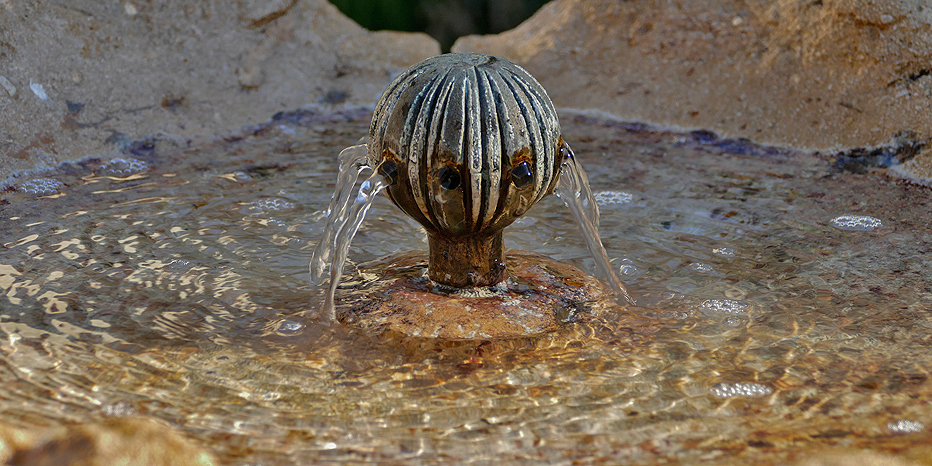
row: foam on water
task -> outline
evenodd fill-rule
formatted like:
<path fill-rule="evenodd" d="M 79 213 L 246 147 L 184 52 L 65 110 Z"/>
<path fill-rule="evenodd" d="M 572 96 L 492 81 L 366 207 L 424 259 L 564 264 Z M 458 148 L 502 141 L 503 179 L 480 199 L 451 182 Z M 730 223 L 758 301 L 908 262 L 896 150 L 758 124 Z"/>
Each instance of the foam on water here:
<path fill-rule="evenodd" d="M 19 185 L 19 189 L 24 192 L 36 196 L 45 196 L 59 193 L 65 186 L 61 181 L 50 178 L 37 178 L 35 179 L 28 180 Z"/>
<path fill-rule="evenodd" d="M 717 384 L 710 389 L 710 393 L 719 398 L 746 397 L 759 397 L 768 395 L 774 392 L 771 387 L 762 384 L 750 382 L 739 382 L 737 383 L 723 383 Z"/>
<path fill-rule="evenodd" d="M 892 431 L 898 433 L 914 433 L 921 432 L 925 427 L 923 423 L 918 421 L 902 419 L 887 424 L 887 428 Z"/>
<path fill-rule="evenodd" d="M 883 226 L 882 220 L 869 216 L 848 214 L 833 218 L 830 222 L 830 225 L 838 229 L 848 231 L 871 231 Z"/>
<path fill-rule="evenodd" d="M 277 333 L 284 336 L 294 335 L 300 333 L 307 326 L 302 322 L 294 320 L 286 319 L 279 323 L 277 330 Z"/>
<path fill-rule="evenodd" d="M 711 272 L 715 269 L 711 265 L 697 262 L 693 262 L 686 267 L 692 270 L 698 272 Z"/>
<path fill-rule="evenodd" d="M 699 307 L 700 311 L 708 313 L 713 313 L 736 314 L 747 315 L 750 307 L 748 304 L 740 301 L 725 299 L 710 299 L 702 302 Z"/>
<path fill-rule="evenodd" d="M 734 257 L 735 253 L 734 249 L 726 247 L 721 248 L 713 248 L 711 253 L 724 257 Z"/>
<path fill-rule="evenodd" d="M 291 210 L 297 206 L 294 203 L 282 198 L 263 198 L 252 202 L 248 207 L 248 211 L 253 212 L 277 212 Z"/>
<path fill-rule="evenodd" d="M 594 198 L 597 203 L 602 206 L 617 206 L 629 204 L 633 202 L 635 198 L 632 194 L 622 191 L 601 191 L 594 194 Z"/>
<path fill-rule="evenodd" d="M 105 176 L 120 177 L 125 177 L 147 171 L 151 168 L 147 162 L 138 159 L 122 158 L 117 158 L 106 162 L 97 169 L 98 173 Z"/>

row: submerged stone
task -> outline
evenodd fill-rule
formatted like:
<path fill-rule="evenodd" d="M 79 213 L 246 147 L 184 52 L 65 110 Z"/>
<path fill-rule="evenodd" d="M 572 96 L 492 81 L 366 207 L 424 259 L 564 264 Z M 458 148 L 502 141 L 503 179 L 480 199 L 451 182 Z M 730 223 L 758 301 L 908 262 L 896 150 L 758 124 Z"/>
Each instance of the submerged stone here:
<path fill-rule="evenodd" d="M 345 323 L 369 330 L 393 330 L 409 336 L 448 339 L 502 339 L 540 334 L 557 329 L 564 324 L 591 319 L 596 315 L 594 304 L 609 295 L 598 280 L 573 266 L 527 251 L 511 251 L 505 254 L 509 265 L 507 279 L 497 285 L 481 287 L 454 288 L 431 281 L 427 276 L 427 260 L 422 255 L 410 254 L 393 257 L 361 272 L 363 276 L 378 276 L 376 280 L 362 284 L 343 296 L 338 318 Z M 360 295 L 367 296 L 365 300 L 358 299 Z"/>

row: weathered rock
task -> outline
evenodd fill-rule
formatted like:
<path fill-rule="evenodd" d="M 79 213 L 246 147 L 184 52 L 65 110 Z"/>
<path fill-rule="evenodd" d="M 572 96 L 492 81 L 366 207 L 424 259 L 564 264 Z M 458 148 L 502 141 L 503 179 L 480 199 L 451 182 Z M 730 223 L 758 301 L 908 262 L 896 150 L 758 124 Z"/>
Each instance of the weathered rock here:
<path fill-rule="evenodd" d="M 5 424 L 0 424 L 0 463 L 7 464 L 16 452 L 16 451 L 29 449 L 37 443 L 41 434 L 36 430 L 18 428 Z"/>
<path fill-rule="evenodd" d="M 193 135 L 221 135 L 249 124 L 264 121 L 277 112 L 302 107 L 373 104 L 395 73 L 440 51 L 438 43 L 424 34 L 367 32 L 325 0 L 206 2 L 189 0 L 104 2 L 79 0 L 62 4 L 43 2 L 0 2 L 0 182 L 17 170 L 42 168 L 90 154 L 107 156 L 122 151 L 128 142 L 157 133 L 159 139 L 182 144 Z"/>
<path fill-rule="evenodd" d="M 128 417 L 117 417 L 98 422 L 78 425 L 64 431 L 59 435 L 43 444 L 24 449 L 21 441 L 13 446 L 19 449 L 6 464 L 35 466 L 54 465 L 87 466 L 121 465 L 130 466 L 210 466 L 217 463 L 211 454 L 197 447 L 174 431 L 165 423 L 146 418 Z"/>
<path fill-rule="evenodd" d="M 919 0 L 877 2 L 869 0 L 830 0 L 817 2 L 794 0 L 737 2 L 732 0 L 715 0 L 706 2 L 653 0 L 555 0 L 517 28 L 495 36 L 470 36 L 459 39 L 452 50 L 499 55 L 523 65 L 544 84 L 557 106 L 601 110 L 621 118 L 687 128 L 711 129 L 729 137 L 746 137 L 758 142 L 811 149 L 828 149 L 876 145 L 905 130 L 914 130 L 922 140 L 932 137 L 932 11 Z"/>
<path fill-rule="evenodd" d="M 891 167 L 890 170 L 893 174 L 902 178 L 909 182 L 926 186 L 932 188 L 932 148 L 930 148 L 902 164 Z"/>

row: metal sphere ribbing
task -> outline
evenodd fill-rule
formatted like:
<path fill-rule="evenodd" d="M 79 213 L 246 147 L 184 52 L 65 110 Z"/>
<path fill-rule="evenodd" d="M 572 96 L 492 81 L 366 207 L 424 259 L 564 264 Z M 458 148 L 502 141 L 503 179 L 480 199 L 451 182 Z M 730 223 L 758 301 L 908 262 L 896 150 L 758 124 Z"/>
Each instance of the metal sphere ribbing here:
<path fill-rule="evenodd" d="M 452 236 L 492 234 L 510 224 L 555 187 L 562 161 L 559 156 L 560 126 L 553 104 L 543 87 L 524 69 L 502 58 L 477 54 L 447 54 L 428 59 L 406 70 L 391 83 L 376 106 L 369 133 L 369 158 L 373 165 L 386 161 L 382 168 L 394 183 L 386 190 L 392 201 L 431 232 Z"/>

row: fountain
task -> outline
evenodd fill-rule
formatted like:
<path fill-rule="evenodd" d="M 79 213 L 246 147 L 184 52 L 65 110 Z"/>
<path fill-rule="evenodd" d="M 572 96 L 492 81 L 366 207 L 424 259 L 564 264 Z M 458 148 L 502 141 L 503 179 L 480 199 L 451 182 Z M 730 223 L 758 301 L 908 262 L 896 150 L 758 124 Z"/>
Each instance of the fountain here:
<path fill-rule="evenodd" d="M 586 217 L 599 205 L 599 231 L 615 271 L 637 295 L 638 308 L 619 304 L 611 287 L 580 273 L 605 299 L 559 303 L 554 326 L 511 330 L 519 338 L 424 338 L 436 330 L 365 318 L 365 306 L 388 310 L 391 296 L 465 297 L 459 303 L 490 303 L 499 286 L 451 288 L 431 280 L 423 228 L 376 191 L 393 189 L 358 140 L 370 128 L 371 108 L 334 112 L 290 111 L 229 138 L 178 149 L 168 141 L 150 140 L 116 156 L 84 159 L 22 176 L 0 190 L 0 407 L 7 437 L 31 431 L 39 443 L 49 431 L 113 432 L 112 426 L 141 426 L 133 417 L 153 418 L 215 453 L 220 464 L 413 463 L 481 463 L 534 464 L 579 461 L 632 464 L 797 464 L 814 455 L 867 453 L 924 464 L 929 459 L 932 346 L 928 259 L 932 205 L 927 188 L 889 182 L 881 174 L 837 172 L 819 155 L 718 137 L 708 131 L 674 132 L 582 112 L 560 111 L 560 129 L 586 167 L 594 194 L 579 193 L 576 211 Z M 562 200 L 547 195 L 504 230 L 506 277 L 522 269 L 514 250 L 529 246 L 548 258 L 531 258 L 541 269 L 574 267 L 604 279 Z M 303 316 L 319 311 L 326 298 L 308 285 L 308 259 L 320 239 L 340 217 L 360 219 L 364 205 L 370 207 L 354 238 L 333 303 L 342 326 Z M 332 157 L 347 147 L 342 164 L 348 178 L 376 176 L 330 201 L 338 171 Z M 575 190 L 564 166 L 554 194 Z M 529 283 L 511 279 L 524 302 L 533 301 Z"/>
<path fill-rule="evenodd" d="M 576 268 L 527 251 L 503 252 L 503 230 L 548 194 L 556 193 L 571 209 L 589 249 L 613 293 L 628 303 L 633 303 L 612 268 L 598 235 L 599 213 L 585 173 L 568 144 L 562 138 L 557 114 L 544 88 L 526 70 L 502 58 L 478 54 L 449 54 L 430 58 L 406 70 L 390 84 L 377 105 L 370 125 L 369 142 L 348 148 L 340 154 L 340 176 L 328 213 L 327 227 L 310 264 L 312 282 L 319 283 L 329 265 L 330 278 L 323 313 L 327 319 L 337 318 L 335 297 L 350 244 L 375 196 L 383 189 L 395 205 L 425 228 L 429 244 L 429 261 L 409 254 L 374 265 L 367 273 L 381 278 L 356 287 L 352 305 L 340 319 L 365 327 L 390 328 L 411 335 L 451 338 L 498 338 L 539 333 L 567 321 L 581 318 L 584 305 L 598 300 L 606 294 L 599 282 Z M 367 168 L 373 172 L 352 197 L 350 192 L 357 175 Z M 365 289 L 370 300 L 359 300 L 360 289 Z"/>

